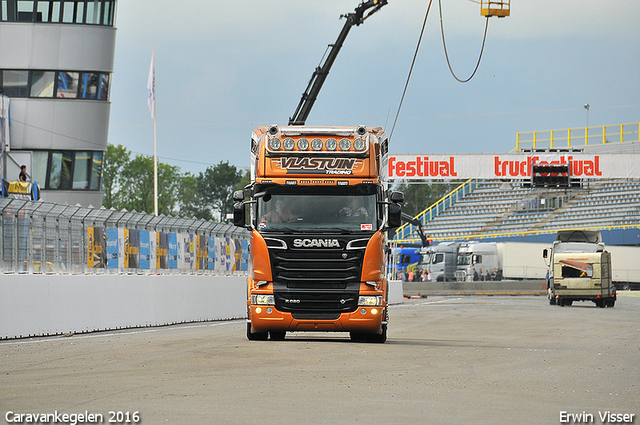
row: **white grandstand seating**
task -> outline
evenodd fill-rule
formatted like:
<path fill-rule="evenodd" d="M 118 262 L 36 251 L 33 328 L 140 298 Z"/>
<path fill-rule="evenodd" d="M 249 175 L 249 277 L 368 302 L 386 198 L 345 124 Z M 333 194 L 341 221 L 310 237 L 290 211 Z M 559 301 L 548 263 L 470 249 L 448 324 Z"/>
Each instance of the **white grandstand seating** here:
<path fill-rule="evenodd" d="M 508 234 L 519 234 L 530 231 L 536 231 L 546 233 L 568 228 L 607 228 L 640 225 L 640 180 L 616 180 L 598 181 L 592 180 L 581 189 L 559 190 L 535 189 L 515 186 L 510 190 L 504 190 L 503 181 L 487 181 L 479 182 L 477 187 L 463 198 L 454 203 L 423 226 L 423 231 L 433 239 L 445 239 L 468 238 L 485 235 Z M 549 202 L 559 195 L 562 199 L 556 208 L 549 208 L 544 206 L 528 207 L 528 203 L 540 197 Z"/>

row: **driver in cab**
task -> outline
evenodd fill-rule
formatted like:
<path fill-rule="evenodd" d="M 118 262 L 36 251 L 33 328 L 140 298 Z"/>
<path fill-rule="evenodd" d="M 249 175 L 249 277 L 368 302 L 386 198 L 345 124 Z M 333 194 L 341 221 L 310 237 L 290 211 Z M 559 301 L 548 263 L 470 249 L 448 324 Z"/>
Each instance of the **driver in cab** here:
<path fill-rule="evenodd" d="M 279 198 L 275 200 L 275 208 L 267 213 L 262 217 L 262 222 L 279 223 L 287 223 L 296 222 L 297 218 L 284 204 L 283 199 Z"/>

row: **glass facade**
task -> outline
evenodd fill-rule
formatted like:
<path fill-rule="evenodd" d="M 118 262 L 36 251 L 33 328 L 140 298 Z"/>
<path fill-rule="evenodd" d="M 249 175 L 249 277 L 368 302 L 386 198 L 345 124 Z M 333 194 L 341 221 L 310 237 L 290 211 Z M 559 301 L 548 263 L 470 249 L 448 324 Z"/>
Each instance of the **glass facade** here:
<path fill-rule="evenodd" d="M 62 23 L 69 24 L 83 24 L 113 26 L 114 22 L 116 0 L 0 0 L 0 21 L 12 22 Z"/>
<path fill-rule="evenodd" d="M 39 185 L 41 189 L 48 190 L 90 190 L 97 191 L 101 189 L 103 157 L 104 153 L 100 151 L 65 151 L 34 151 L 32 157 L 33 168 L 32 177 Z"/>
<path fill-rule="evenodd" d="M 47 70 L 0 70 L 0 87 L 3 87 L 5 96 L 17 98 L 31 97 L 44 98 L 109 100 L 109 73 L 97 72 L 57 71 Z"/>

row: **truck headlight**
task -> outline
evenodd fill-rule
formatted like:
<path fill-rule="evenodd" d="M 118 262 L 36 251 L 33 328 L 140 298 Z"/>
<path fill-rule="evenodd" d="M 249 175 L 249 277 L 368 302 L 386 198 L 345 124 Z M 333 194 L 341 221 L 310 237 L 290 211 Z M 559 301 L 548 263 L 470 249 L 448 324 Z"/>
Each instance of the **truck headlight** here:
<path fill-rule="evenodd" d="M 256 295 L 252 295 L 252 304 L 255 305 L 274 305 L 275 303 L 274 295 L 263 295 L 260 294 Z"/>
<path fill-rule="evenodd" d="M 274 137 L 274 138 L 269 139 L 269 140 L 268 144 L 270 149 L 276 151 L 274 150 L 279 150 L 281 146 L 281 142 L 280 139 Z"/>
<path fill-rule="evenodd" d="M 339 145 L 340 149 L 343 151 L 347 151 L 351 149 L 351 143 L 350 139 L 344 138 L 340 140 Z"/>
<path fill-rule="evenodd" d="M 380 306 L 382 303 L 382 297 L 380 296 L 359 296 L 358 305 L 361 306 Z"/>
<path fill-rule="evenodd" d="M 299 140 L 298 138 L 297 145 L 298 149 L 302 151 L 306 151 L 309 147 L 309 143 L 308 139 L 304 138 L 300 138 Z"/>
<path fill-rule="evenodd" d="M 332 138 L 330 138 L 326 140 L 325 145 L 326 149 L 331 151 L 335 151 L 337 147 L 338 143 L 336 139 Z"/>
<path fill-rule="evenodd" d="M 285 150 L 289 151 L 293 150 L 294 146 L 295 146 L 295 142 L 293 138 L 288 137 L 283 140 L 282 145 Z"/>
<path fill-rule="evenodd" d="M 360 152 L 365 150 L 367 145 L 366 141 L 362 138 L 356 138 L 354 141 L 354 147 L 357 151 L 361 151 Z"/>

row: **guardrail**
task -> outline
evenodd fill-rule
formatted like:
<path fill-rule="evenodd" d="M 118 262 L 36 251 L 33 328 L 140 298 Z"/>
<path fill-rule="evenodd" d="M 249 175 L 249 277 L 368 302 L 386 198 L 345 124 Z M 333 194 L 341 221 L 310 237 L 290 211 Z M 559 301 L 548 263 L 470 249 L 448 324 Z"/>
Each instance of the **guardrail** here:
<path fill-rule="evenodd" d="M 570 227 L 552 227 L 536 230 L 529 230 L 506 232 L 472 233 L 465 235 L 458 235 L 454 236 L 448 235 L 440 237 L 432 237 L 433 241 L 439 242 L 455 240 L 456 241 L 463 241 L 487 239 L 493 240 L 503 238 L 523 237 L 545 235 L 555 235 L 558 231 L 581 230 L 603 231 L 624 230 L 638 230 L 638 225 L 633 224 L 631 225 L 614 225 L 592 226 Z M 420 239 L 416 237 L 409 237 L 402 239 L 398 239 L 396 243 L 419 243 Z"/>
<path fill-rule="evenodd" d="M 9 273 L 53 274 L 189 274 L 242 275 L 247 273 L 249 233 L 245 230 L 226 223 L 142 213 L 74 206 L 7 198 L 1 198 L 0 203 L 2 218 L 0 225 L 0 272 Z"/>
<path fill-rule="evenodd" d="M 636 142 L 640 140 L 640 123 L 628 123 L 621 124 L 563 129 L 522 132 L 517 133 L 515 151 L 519 151 L 522 149 L 556 148 L 578 146 L 584 146 L 596 144 L 603 144 L 617 142 Z"/>
<path fill-rule="evenodd" d="M 465 196 L 473 191 L 482 180 L 474 179 L 470 179 L 460 185 L 431 206 L 414 217 L 424 225 L 428 221 L 435 217 L 446 209 Z M 396 230 L 394 239 L 404 242 L 410 239 L 419 242 L 421 242 L 417 235 L 417 227 L 409 223 L 405 223 Z M 411 238 L 411 235 L 416 235 L 416 238 Z"/>

